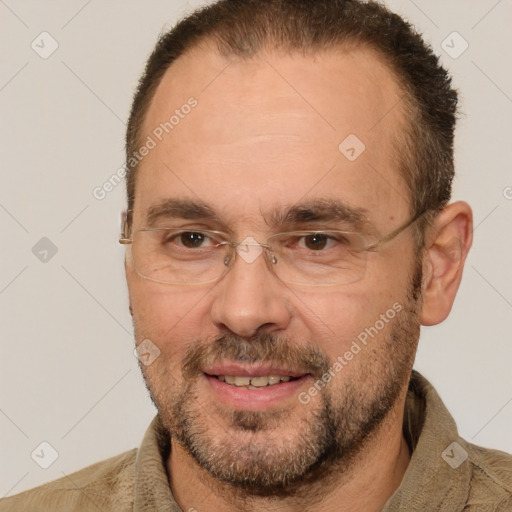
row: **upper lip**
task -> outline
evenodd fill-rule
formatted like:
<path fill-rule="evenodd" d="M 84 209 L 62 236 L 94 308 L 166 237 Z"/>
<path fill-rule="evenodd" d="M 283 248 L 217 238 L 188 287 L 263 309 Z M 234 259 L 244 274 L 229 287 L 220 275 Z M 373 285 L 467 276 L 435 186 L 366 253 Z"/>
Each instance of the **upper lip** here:
<path fill-rule="evenodd" d="M 271 363 L 267 364 L 263 363 L 242 364 L 233 362 L 220 362 L 203 369 L 203 373 L 216 376 L 221 375 L 226 376 L 242 376 L 249 377 L 272 376 L 279 376 L 300 377 L 306 375 L 308 372 L 283 368 Z"/>

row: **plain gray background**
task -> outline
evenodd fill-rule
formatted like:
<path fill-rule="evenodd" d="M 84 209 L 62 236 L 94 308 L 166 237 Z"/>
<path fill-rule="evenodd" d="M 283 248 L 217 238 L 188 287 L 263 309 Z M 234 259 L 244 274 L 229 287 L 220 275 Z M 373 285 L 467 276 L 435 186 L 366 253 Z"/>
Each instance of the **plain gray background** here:
<path fill-rule="evenodd" d="M 0 72 L 1 164 L 0 218 L 2 227 L 2 263 L 0 267 L 0 305 L 2 313 L 2 342 L 0 414 L 0 496 L 12 494 L 70 473 L 89 464 L 137 446 L 155 411 L 146 392 L 133 352 L 133 339 L 122 266 L 124 249 L 118 245 L 119 213 L 125 204 L 123 183 L 99 201 L 92 193 L 122 166 L 125 123 L 136 82 L 159 33 L 173 24 L 177 18 L 204 2 L 121 0 L 46 1 L 0 0 L 2 63 Z M 512 1 L 394 0 L 386 3 L 418 27 L 451 71 L 461 94 L 462 117 L 457 131 L 455 199 L 465 199 L 474 207 L 475 239 L 452 315 L 442 325 L 424 329 L 416 366 L 433 383 L 457 421 L 462 435 L 475 443 L 512 452 L 511 314 L 512 310 L 511 236 L 512 206 L 511 145 L 512 122 L 511 35 Z"/>

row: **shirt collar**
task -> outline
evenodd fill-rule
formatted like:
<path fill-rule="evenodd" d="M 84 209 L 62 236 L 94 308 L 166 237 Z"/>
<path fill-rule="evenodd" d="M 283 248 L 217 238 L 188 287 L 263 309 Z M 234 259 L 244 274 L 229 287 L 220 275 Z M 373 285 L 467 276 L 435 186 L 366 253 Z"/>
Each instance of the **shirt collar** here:
<path fill-rule="evenodd" d="M 404 423 L 404 436 L 413 451 L 410 462 L 399 487 L 388 501 L 382 512 L 392 512 L 400 510 L 415 510 L 432 511 L 443 510 L 443 504 L 449 495 L 451 510 L 462 510 L 467 499 L 471 473 L 469 461 L 465 460 L 467 443 L 459 437 L 455 422 L 432 385 L 417 372 L 413 370 L 405 406 Z"/>
<path fill-rule="evenodd" d="M 158 415 L 153 420 L 147 430 L 136 456 L 134 482 L 134 512 L 152 512 L 156 510 L 163 512 L 182 512 L 180 508 L 173 498 L 169 484 L 169 480 L 166 468 L 166 464 L 170 451 L 170 438 Z"/>

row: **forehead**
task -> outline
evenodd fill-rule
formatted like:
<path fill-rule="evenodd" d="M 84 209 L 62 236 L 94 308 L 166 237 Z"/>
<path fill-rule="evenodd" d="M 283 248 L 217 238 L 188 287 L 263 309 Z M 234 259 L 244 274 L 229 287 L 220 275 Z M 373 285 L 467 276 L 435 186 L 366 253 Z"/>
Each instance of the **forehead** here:
<path fill-rule="evenodd" d="M 313 55 L 262 53 L 250 59 L 224 58 L 211 48 L 196 48 L 176 61 L 165 74 L 151 102 L 144 122 L 142 142 L 152 139 L 155 145 L 139 164 L 135 204 L 142 211 L 171 196 L 193 197 L 240 219 L 244 214 L 253 219 L 255 212 L 277 207 L 278 203 L 291 204 L 302 199 L 338 199 L 354 206 L 372 210 L 394 208 L 396 216 L 408 208 L 408 194 L 396 168 L 394 140 L 403 123 L 400 100 L 402 93 L 388 67 L 370 50 L 358 48 L 318 53 Z"/>

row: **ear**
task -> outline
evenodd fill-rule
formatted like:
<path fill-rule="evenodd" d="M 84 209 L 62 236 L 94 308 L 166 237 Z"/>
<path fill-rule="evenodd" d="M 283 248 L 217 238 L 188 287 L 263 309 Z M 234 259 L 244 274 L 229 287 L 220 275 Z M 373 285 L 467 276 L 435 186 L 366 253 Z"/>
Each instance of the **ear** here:
<path fill-rule="evenodd" d="M 421 324 L 426 326 L 438 324 L 445 320 L 450 312 L 461 281 L 465 259 L 472 244 L 473 234 L 473 225 L 472 210 L 467 203 L 460 201 L 446 206 L 437 216 L 433 225 L 428 229 L 426 247 L 423 262 L 423 300 L 420 318 Z"/>

